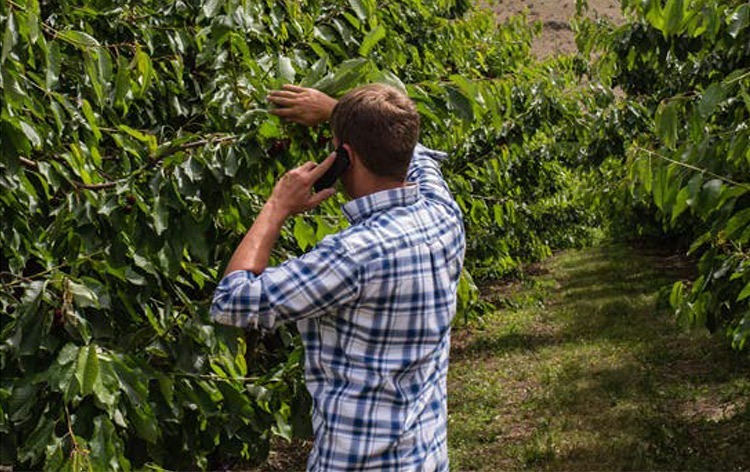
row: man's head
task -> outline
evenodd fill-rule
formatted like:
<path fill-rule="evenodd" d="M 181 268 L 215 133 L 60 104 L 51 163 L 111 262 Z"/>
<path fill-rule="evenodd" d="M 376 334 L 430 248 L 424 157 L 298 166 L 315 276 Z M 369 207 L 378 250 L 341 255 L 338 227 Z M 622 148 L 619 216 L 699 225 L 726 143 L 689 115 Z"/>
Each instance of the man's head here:
<path fill-rule="evenodd" d="M 420 121 L 415 105 L 407 96 L 395 88 L 381 84 L 373 84 L 357 88 L 349 92 L 338 102 L 333 111 L 331 119 L 333 134 L 339 145 L 348 144 L 357 155 L 366 169 L 376 177 L 403 183 L 419 135 Z"/>

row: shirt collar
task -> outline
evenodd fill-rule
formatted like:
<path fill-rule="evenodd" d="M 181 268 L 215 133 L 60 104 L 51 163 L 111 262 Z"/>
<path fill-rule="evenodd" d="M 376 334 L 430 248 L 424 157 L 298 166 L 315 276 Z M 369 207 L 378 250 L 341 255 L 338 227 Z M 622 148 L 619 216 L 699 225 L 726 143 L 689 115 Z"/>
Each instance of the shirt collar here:
<path fill-rule="evenodd" d="M 346 203 L 342 207 L 342 211 L 351 224 L 356 224 L 376 213 L 388 210 L 395 207 L 411 205 L 417 201 L 420 194 L 418 185 L 411 183 L 401 187 L 376 192 L 356 199 Z"/>

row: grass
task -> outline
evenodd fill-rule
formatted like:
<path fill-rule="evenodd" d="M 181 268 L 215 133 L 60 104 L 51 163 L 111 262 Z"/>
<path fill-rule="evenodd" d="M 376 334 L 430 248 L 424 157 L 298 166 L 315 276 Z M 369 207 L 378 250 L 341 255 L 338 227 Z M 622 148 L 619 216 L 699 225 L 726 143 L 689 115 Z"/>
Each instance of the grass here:
<path fill-rule="evenodd" d="M 733 353 L 721 339 L 702 332 L 687 333 L 675 324 L 666 301 L 672 282 L 689 276 L 690 265 L 658 252 L 616 246 L 561 253 L 542 265 L 540 275 L 525 283 L 491 289 L 489 298 L 502 299 L 506 307 L 484 318 L 482 325 L 455 330 L 449 374 L 449 444 L 452 470 L 466 471 L 537 470 L 750 470 L 750 365 L 747 354 Z"/>

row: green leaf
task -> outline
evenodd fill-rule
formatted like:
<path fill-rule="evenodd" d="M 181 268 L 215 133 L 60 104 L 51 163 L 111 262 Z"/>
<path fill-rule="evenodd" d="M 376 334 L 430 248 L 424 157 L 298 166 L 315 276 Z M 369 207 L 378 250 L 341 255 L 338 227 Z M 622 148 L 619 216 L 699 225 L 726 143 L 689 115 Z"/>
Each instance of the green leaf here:
<path fill-rule="evenodd" d="M 359 49 L 359 56 L 367 56 L 376 44 L 383 39 L 386 35 L 386 28 L 379 24 L 372 29 L 368 33 L 363 40 Z"/>
<path fill-rule="evenodd" d="M 370 13 L 366 7 L 361 0 L 349 0 L 349 3 L 352 8 L 360 21 L 365 21 L 370 15 Z"/>
<path fill-rule="evenodd" d="M 102 81 L 94 57 L 94 53 L 86 53 L 84 56 L 84 67 L 92 89 L 93 89 L 98 104 L 101 108 L 103 106 L 104 90 Z"/>
<path fill-rule="evenodd" d="M 745 229 L 750 223 L 750 208 L 746 208 L 733 215 L 728 222 L 726 228 L 725 227 L 726 238 L 730 239 L 734 237 L 736 233 Z"/>
<path fill-rule="evenodd" d="M 112 64 L 112 59 L 109 53 L 106 48 L 98 48 L 94 50 L 94 55 L 95 55 L 98 74 L 102 83 L 106 84 L 110 82 L 112 78 L 113 65 Z"/>
<path fill-rule="evenodd" d="M 27 7 L 27 15 L 26 26 L 29 32 L 28 36 L 30 44 L 36 44 L 39 36 L 39 20 L 38 11 L 34 11 Z"/>
<path fill-rule="evenodd" d="M 156 372 L 156 378 L 158 382 L 160 391 L 165 400 L 169 403 L 173 403 L 174 399 L 174 380 L 170 377 L 161 373 Z"/>
<path fill-rule="evenodd" d="M 704 92 L 702 97 L 698 105 L 698 110 L 702 117 L 707 118 L 712 114 L 720 102 L 721 103 L 725 97 L 725 90 L 721 83 L 712 83 Z"/>
<path fill-rule="evenodd" d="M 94 418 L 94 430 L 89 442 L 91 456 L 90 457 L 94 470 L 130 470 L 130 462 L 123 456 L 123 443 L 118 439 L 117 433 L 113 424 L 106 416 L 101 415 Z"/>
<path fill-rule="evenodd" d="M 687 187 L 684 187 L 678 192 L 675 203 L 672 208 L 671 223 L 674 224 L 678 217 L 689 207 L 688 202 L 689 192 Z"/>
<path fill-rule="evenodd" d="M 60 66 L 61 60 L 59 44 L 57 41 L 51 41 L 48 45 L 47 49 L 46 62 L 47 67 L 45 75 L 45 83 L 47 90 L 52 90 L 59 80 L 60 72 Z"/>
<path fill-rule="evenodd" d="M 646 14 L 646 18 L 652 26 L 656 29 L 660 31 L 664 31 L 665 27 L 664 11 L 662 7 L 662 0 L 649 0 L 648 5 L 648 9 Z"/>
<path fill-rule="evenodd" d="M 636 165 L 637 174 L 638 178 L 646 192 L 650 193 L 652 190 L 653 184 L 652 163 L 650 155 L 646 155 L 638 158 L 635 165 Z"/>
<path fill-rule="evenodd" d="M 280 412 L 276 412 L 274 415 L 276 421 L 275 430 L 276 434 L 277 434 L 288 441 L 292 441 L 292 427 L 284 416 Z"/>
<path fill-rule="evenodd" d="M 8 15 L 6 23 L 6 27 L 3 36 L 2 52 L 0 54 L 0 65 L 3 64 L 17 42 L 18 37 L 15 16 L 12 11 Z"/>
<path fill-rule="evenodd" d="M 673 101 L 662 102 L 658 107 L 655 118 L 655 130 L 657 135 L 667 147 L 674 149 L 676 145 L 678 133 L 677 101 Z"/>
<path fill-rule="evenodd" d="M 312 86 L 330 95 L 336 95 L 343 91 L 353 87 L 369 73 L 369 61 L 364 58 L 357 58 L 342 62 L 334 74 L 328 75 Z"/>
<path fill-rule="evenodd" d="M 671 291 L 669 300 L 671 305 L 675 310 L 682 304 L 683 290 L 684 286 L 682 282 L 678 281 L 678 282 L 674 283 Z"/>
<path fill-rule="evenodd" d="M 117 128 L 147 145 L 149 149 L 153 154 L 158 148 L 158 143 L 156 138 L 153 134 L 144 133 L 140 131 L 123 124 L 119 124 Z"/>
<path fill-rule="evenodd" d="M 293 232 L 295 239 L 302 250 L 315 244 L 315 232 L 311 225 L 306 222 L 304 218 L 298 216 L 295 220 Z"/>
<path fill-rule="evenodd" d="M 206 18 L 213 18 L 222 6 L 225 0 L 208 0 L 203 3 L 202 10 Z"/>
<path fill-rule="evenodd" d="M 97 124 L 97 119 L 92 108 L 90 104 L 86 99 L 82 99 L 82 110 L 92 132 L 97 142 L 101 140 L 102 136 L 101 132 Z"/>
<path fill-rule="evenodd" d="M 723 185 L 720 179 L 712 179 L 704 183 L 698 196 L 695 209 L 703 216 L 706 216 L 716 209 L 715 206 L 718 201 L 723 189 Z"/>
<path fill-rule="evenodd" d="M 653 188 L 652 193 L 654 204 L 658 207 L 660 211 L 664 212 L 669 183 L 668 182 L 667 169 L 662 166 L 657 166 L 654 171 L 652 183 Z"/>
<path fill-rule="evenodd" d="M 78 357 L 79 346 L 69 342 L 61 349 L 56 360 L 58 364 L 62 365 L 66 365 L 70 363 Z"/>
<path fill-rule="evenodd" d="M 470 122 L 474 120 L 474 105 L 471 99 L 466 96 L 461 90 L 453 86 L 447 86 L 445 89 L 448 97 L 447 101 L 451 110 L 455 112 L 458 116 L 460 118 L 465 121 Z"/>
<path fill-rule="evenodd" d="M 154 222 L 154 228 L 157 234 L 159 235 L 163 234 L 168 227 L 169 223 L 169 210 L 163 198 L 157 197 L 154 202 L 154 210 L 153 214 Z"/>
<path fill-rule="evenodd" d="M 89 345 L 89 347 L 80 349 L 78 356 L 78 360 L 75 375 L 81 390 L 81 394 L 84 396 L 93 392 L 94 383 L 95 383 L 99 375 L 99 366 L 97 350 L 95 345 Z"/>
<path fill-rule="evenodd" d="M 158 428 L 158 424 L 150 406 L 147 402 L 137 405 L 130 404 L 127 417 L 134 427 L 138 435 L 145 440 L 153 444 L 157 441 L 160 435 L 160 431 Z"/>
<path fill-rule="evenodd" d="M 279 55 L 278 62 L 278 73 L 280 78 L 286 83 L 293 83 L 296 75 L 291 59 L 283 55 Z"/>
<path fill-rule="evenodd" d="M 750 297 L 750 283 L 747 283 L 736 299 L 738 302 Z"/>
<path fill-rule="evenodd" d="M 95 380 L 93 384 L 92 390 L 98 401 L 105 406 L 108 412 L 112 414 L 117 406 L 117 402 L 119 397 L 117 389 L 117 384 L 112 382 L 108 382 L 106 376 L 109 375 L 110 380 L 114 375 L 106 362 L 100 362 L 99 376 Z"/>
<path fill-rule="evenodd" d="M 750 25 L 750 4 L 744 3 L 732 13 L 728 20 L 729 26 L 728 31 L 731 37 L 736 39 L 742 30 L 746 28 Z"/>
<path fill-rule="evenodd" d="M 101 46 L 100 44 L 95 38 L 84 32 L 73 30 L 65 30 L 67 31 L 62 31 L 57 34 L 57 38 L 69 43 L 84 50 L 88 48 Z"/>
<path fill-rule="evenodd" d="M 36 402 L 36 395 L 41 386 L 31 384 L 29 380 L 22 380 L 23 383 L 15 385 L 8 400 L 9 419 L 15 423 L 26 421 L 30 416 L 30 412 Z"/>
<path fill-rule="evenodd" d="M 387 71 L 376 70 L 371 73 L 369 77 L 372 82 L 383 83 L 387 84 L 396 88 L 402 91 L 403 93 L 408 95 L 408 92 L 406 86 L 393 72 Z"/>
<path fill-rule="evenodd" d="M 136 69 L 140 76 L 136 79 L 140 85 L 138 92 L 138 96 L 139 98 L 143 97 L 145 93 L 148 89 L 154 76 L 153 65 L 150 57 L 142 51 L 140 47 L 137 47 L 135 58 Z"/>
<path fill-rule="evenodd" d="M 54 437 L 55 422 L 45 415 L 41 415 L 34 430 L 29 434 L 19 452 L 19 458 L 20 462 L 39 463 L 43 457 L 47 446 Z"/>
<path fill-rule="evenodd" d="M 26 137 L 35 149 L 39 149 L 41 147 L 42 141 L 40 137 L 37 133 L 35 129 L 27 123 L 19 119 L 18 124 L 21 130 Z"/>
<path fill-rule="evenodd" d="M 729 160 L 739 164 L 743 162 L 750 163 L 750 130 L 746 130 L 745 132 L 740 132 L 734 136 L 730 145 Z"/>
<path fill-rule="evenodd" d="M 664 17 L 665 21 L 664 30 L 665 36 L 675 35 L 679 33 L 683 24 L 684 10 L 683 0 L 668 0 L 664 10 Z M 660 1 L 662 0 L 655 0 Z"/>
<path fill-rule="evenodd" d="M 326 72 L 328 56 L 327 55 L 318 59 L 313 65 L 310 69 L 310 71 L 301 82 L 299 85 L 309 87 L 324 77 Z"/>
<path fill-rule="evenodd" d="M 119 108 L 126 114 L 128 107 L 126 100 L 130 91 L 130 80 L 129 63 L 124 56 L 119 56 L 117 60 L 117 71 L 115 79 L 114 106 Z"/>
<path fill-rule="evenodd" d="M 92 289 L 85 285 L 77 282 L 70 281 L 70 290 L 77 306 L 84 308 L 89 307 L 99 307 L 100 303 L 97 294 Z"/>

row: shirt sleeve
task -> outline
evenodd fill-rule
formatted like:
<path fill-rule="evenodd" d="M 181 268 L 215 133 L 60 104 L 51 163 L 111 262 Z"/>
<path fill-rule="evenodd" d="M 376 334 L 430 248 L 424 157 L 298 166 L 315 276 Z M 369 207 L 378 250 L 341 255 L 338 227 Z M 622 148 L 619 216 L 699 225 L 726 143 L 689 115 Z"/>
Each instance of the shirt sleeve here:
<path fill-rule="evenodd" d="M 338 308 L 355 299 L 359 291 L 358 268 L 346 253 L 342 245 L 334 238 L 328 237 L 312 250 L 300 257 L 288 260 L 278 267 L 269 268 L 259 275 L 246 271 L 233 271 L 222 279 L 216 289 L 210 311 L 214 322 L 252 329 L 273 329 L 277 324 L 336 312 Z"/>
<path fill-rule="evenodd" d="M 438 151 L 432 150 L 418 143 L 415 148 L 410 166 L 407 173 L 407 181 L 417 183 L 421 194 L 427 198 L 437 200 L 451 207 L 456 207 L 456 203 L 452 196 L 440 170 L 440 163 L 447 159 L 448 154 Z"/>

